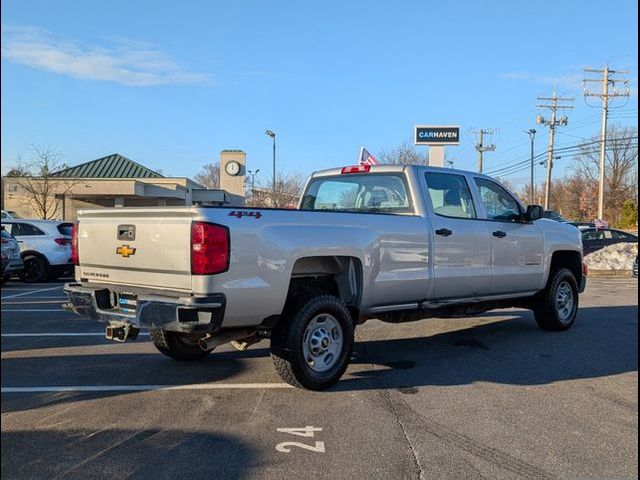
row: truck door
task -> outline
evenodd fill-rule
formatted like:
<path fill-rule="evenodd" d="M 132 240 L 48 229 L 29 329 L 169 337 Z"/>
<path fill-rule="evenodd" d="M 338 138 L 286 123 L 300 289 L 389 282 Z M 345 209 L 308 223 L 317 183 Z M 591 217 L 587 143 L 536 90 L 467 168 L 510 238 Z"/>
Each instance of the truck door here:
<path fill-rule="evenodd" d="M 491 279 L 491 237 L 485 222 L 479 220 L 478 211 L 474 203 L 467 179 L 464 175 L 451 173 L 431 172 L 427 171 L 425 175 L 427 190 L 427 207 L 430 211 L 432 230 L 433 259 L 435 282 L 435 299 L 463 298 L 489 295 Z"/>
<path fill-rule="evenodd" d="M 492 271 L 491 294 L 527 292 L 541 289 L 544 275 L 543 258 L 543 238 L 542 233 L 538 225 L 534 223 L 522 223 L 519 203 L 507 190 L 497 183 L 483 177 L 475 177 L 474 180 L 477 190 L 486 225 L 490 232 L 492 245 Z"/>

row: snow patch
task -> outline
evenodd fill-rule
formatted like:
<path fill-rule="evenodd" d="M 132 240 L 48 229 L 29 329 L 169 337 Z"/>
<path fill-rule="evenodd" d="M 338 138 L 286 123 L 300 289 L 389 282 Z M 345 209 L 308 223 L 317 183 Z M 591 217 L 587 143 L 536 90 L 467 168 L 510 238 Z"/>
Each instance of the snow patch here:
<path fill-rule="evenodd" d="M 611 245 L 590 254 L 583 259 L 590 269 L 595 270 L 631 270 L 635 258 L 638 254 L 638 243 L 620 243 Z"/>

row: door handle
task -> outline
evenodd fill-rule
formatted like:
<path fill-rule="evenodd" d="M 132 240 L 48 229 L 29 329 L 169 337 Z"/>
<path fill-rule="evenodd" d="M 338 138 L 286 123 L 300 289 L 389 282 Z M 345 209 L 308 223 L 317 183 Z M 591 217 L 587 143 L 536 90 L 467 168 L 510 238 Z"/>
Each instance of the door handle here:
<path fill-rule="evenodd" d="M 499 238 L 503 238 L 507 236 L 507 233 L 503 231 L 495 231 L 491 234 L 495 237 Z"/>
<path fill-rule="evenodd" d="M 446 237 L 450 236 L 453 232 L 451 230 L 444 228 L 437 230 L 434 232 L 438 235 Z"/>

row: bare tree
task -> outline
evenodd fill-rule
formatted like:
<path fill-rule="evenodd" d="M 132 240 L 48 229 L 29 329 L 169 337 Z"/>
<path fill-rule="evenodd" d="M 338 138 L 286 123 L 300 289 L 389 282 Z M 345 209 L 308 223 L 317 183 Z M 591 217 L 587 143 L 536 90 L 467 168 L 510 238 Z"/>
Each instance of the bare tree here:
<path fill-rule="evenodd" d="M 195 181 L 199 183 L 205 187 L 211 189 L 220 189 L 220 162 L 211 163 L 204 165 L 198 174 L 194 177 Z"/>
<path fill-rule="evenodd" d="M 60 154 L 53 147 L 43 147 L 31 146 L 33 153 L 31 160 L 27 161 L 18 158 L 16 167 L 10 170 L 5 177 L 20 188 L 31 208 L 40 219 L 51 219 L 55 217 L 60 206 L 60 201 L 73 187 L 78 182 L 51 175 L 57 171 L 67 168 L 67 165 L 62 162 Z"/>
<path fill-rule="evenodd" d="M 382 150 L 379 155 L 380 163 L 391 164 L 416 165 L 429 165 L 429 158 L 427 153 L 422 151 L 418 151 L 414 145 L 410 142 L 406 141 L 396 146 Z"/>
<path fill-rule="evenodd" d="M 626 200 L 632 199 L 637 206 L 638 194 L 637 172 L 638 160 L 638 132 L 636 127 L 625 127 L 618 125 L 614 125 L 607 131 L 607 145 L 605 161 L 606 168 L 605 185 L 605 219 L 614 224 L 619 224 L 621 217 L 621 207 Z M 599 179 L 599 147 L 597 143 L 600 137 L 592 137 L 593 144 L 583 146 L 579 154 L 575 158 L 571 171 L 574 177 L 580 177 L 579 185 L 574 185 L 575 188 L 582 188 L 582 193 L 587 192 L 597 198 L 597 187 Z M 588 203 L 586 197 L 582 203 Z"/>
<path fill-rule="evenodd" d="M 258 207 L 289 208 L 296 208 L 304 187 L 305 181 L 304 177 L 298 174 L 281 174 L 276 180 L 275 196 L 271 184 L 261 184 L 253 189 L 250 202 L 251 206 Z"/>

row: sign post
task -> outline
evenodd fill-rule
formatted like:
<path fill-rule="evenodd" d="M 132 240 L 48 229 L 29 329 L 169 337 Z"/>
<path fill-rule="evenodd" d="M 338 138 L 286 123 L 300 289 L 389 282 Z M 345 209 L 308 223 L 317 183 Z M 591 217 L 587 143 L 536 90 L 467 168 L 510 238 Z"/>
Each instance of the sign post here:
<path fill-rule="evenodd" d="M 460 130 L 459 126 L 444 126 L 422 125 L 416 125 L 414 128 L 414 143 L 416 146 L 423 145 L 429 146 L 429 166 L 435 166 L 444 167 L 445 162 L 444 147 L 448 145 L 458 145 L 460 137 Z"/>

